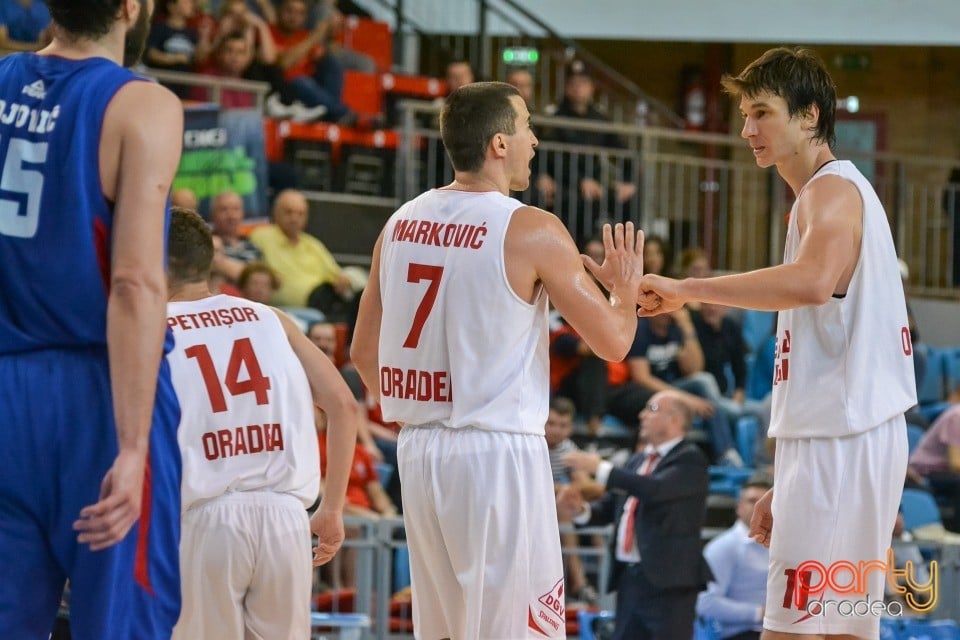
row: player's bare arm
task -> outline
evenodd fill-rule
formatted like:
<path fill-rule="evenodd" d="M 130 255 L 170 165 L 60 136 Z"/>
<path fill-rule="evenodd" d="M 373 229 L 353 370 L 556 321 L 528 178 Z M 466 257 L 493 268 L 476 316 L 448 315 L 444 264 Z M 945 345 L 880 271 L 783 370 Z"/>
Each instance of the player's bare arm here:
<path fill-rule="evenodd" d="M 837 176 L 827 175 L 806 186 L 797 210 L 801 240 L 797 258 L 794 262 L 740 274 L 712 278 L 676 280 L 653 275 L 645 276 L 641 287 L 644 292 L 651 292 L 663 298 L 663 306 L 653 311 L 642 310 L 639 315 L 647 316 L 674 310 L 686 302 L 694 300 L 737 307 L 772 311 L 826 303 L 832 295 L 845 293 L 857 265 L 862 229 L 862 202 L 855 185 Z"/>
<path fill-rule="evenodd" d="M 345 497 L 361 416 L 360 409 L 348 387 L 333 364 L 299 329 L 293 321 L 282 312 L 275 310 L 287 335 L 291 345 L 305 372 L 311 387 L 315 404 L 319 406 L 327 416 L 329 453 L 326 473 L 324 479 L 324 493 L 320 506 L 311 520 L 311 530 L 318 538 L 318 545 L 315 549 L 314 564 L 319 565 L 328 562 L 340 547 L 344 539 L 342 516 L 345 503 Z"/>
<path fill-rule="evenodd" d="M 380 285 L 380 259 L 383 234 L 382 232 L 373 250 L 369 281 L 362 294 L 350 353 L 352 361 L 367 388 L 374 398 L 379 399 L 380 395 L 379 382 L 379 337 L 383 312 Z"/>
<path fill-rule="evenodd" d="M 106 110 L 100 150 L 101 183 L 105 197 L 115 202 L 112 233 L 110 293 L 107 314 L 107 340 L 119 453 L 114 464 L 103 480 L 99 502 L 82 509 L 74 528 L 81 533 L 77 539 L 95 551 L 113 545 L 124 537 L 140 514 L 142 486 L 156 385 L 165 327 L 166 287 L 163 250 L 165 207 L 181 152 L 183 120 L 181 103 L 171 92 L 153 83 L 135 82 L 123 86 Z"/>
<path fill-rule="evenodd" d="M 633 223 L 604 227 L 605 260 L 603 266 L 582 259 L 572 239 L 560 220 L 552 214 L 533 207 L 522 207 L 514 213 L 507 231 L 504 247 L 508 280 L 516 294 L 528 301 L 533 301 L 539 283 L 543 284 L 554 305 L 598 357 L 612 361 L 623 360 L 633 341 L 636 329 L 635 302 L 642 271 L 643 235 L 634 231 Z M 584 267 L 585 264 L 610 293 L 610 300 L 606 299 L 594 280 Z"/>

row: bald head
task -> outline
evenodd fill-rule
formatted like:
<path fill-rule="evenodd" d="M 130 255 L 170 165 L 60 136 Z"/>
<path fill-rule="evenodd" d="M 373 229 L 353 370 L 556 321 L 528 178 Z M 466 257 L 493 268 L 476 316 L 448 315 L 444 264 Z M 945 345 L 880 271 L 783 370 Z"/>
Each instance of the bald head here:
<path fill-rule="evenodd" d="M 693 418 L 693 412 L 678 392 L 669 390 L 659 392 L 650 399 L 645 407 L 640 413 L 640 435 L 642 441 L 657 446 L 673 439 L 683 437 L 690 428 Z"/>
<path fill-rule="evenodd" d="M 272 217 L 274 222 L 289 239 L 296 240 L 306 227 L 308 212 L 308 204 L 304 195 L 298 191 L 288 188 L 276 196 L 272 211 Z"/>

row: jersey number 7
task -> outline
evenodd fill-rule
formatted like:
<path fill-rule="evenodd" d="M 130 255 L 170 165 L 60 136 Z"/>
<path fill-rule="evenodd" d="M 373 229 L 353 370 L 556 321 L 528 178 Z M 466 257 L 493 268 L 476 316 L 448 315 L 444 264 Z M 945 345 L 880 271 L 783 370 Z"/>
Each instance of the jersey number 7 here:
<path fill-rule="evenodd" d="M 408 269 L 407 282 L 418 283 L 424 280 L 429 280 L 429 285 L 415 313 L 412 326 L 403 344 L 403 348 L 417 348 L 424 325 L 435 303 L 437 296 L 444 267 L 439 266 L 410 263 Z"/>
<path fill-rule="evenodd" d="M 263 374 L 249 338 L 242 338 L 235 341 L 232 348 L 224 382 L 231 395 L 237 396 L 253 392 L 258 405 L 269 404 L 268 392 L 271 387 L 270 379 Z M 222 385 L 209 351 L 206 345 L 201 344 L 188 347 L 184 352 L 187 357 L 196 359 L 208 394 L 213 412 L 217 413 L 227 411 L 227 405 Z M 248 376 L 247 380 L 239 380 L 241 366 L 245 366 Z"/>

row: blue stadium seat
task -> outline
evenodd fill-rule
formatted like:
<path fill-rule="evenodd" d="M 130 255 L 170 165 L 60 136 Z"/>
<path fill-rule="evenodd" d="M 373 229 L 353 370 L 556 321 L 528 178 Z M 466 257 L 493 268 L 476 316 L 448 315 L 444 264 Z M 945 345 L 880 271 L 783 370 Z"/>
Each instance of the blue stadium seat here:
<path fill-rule="evenodd" d="M 960 347 L 954 347 L 942 350 L 942 355 L 947 386 L 948 393 L 960 387 Z"/>
<path fill-rule="evenodd" d="M 942 402 L 945 397 L 946 363 L 948 350 L 926 346 L 926 354 L 927 358 L 926 371 L 918 389 L 918 400 L 920 405 L 930 405 Z"/>
<path fill-rule="evenodd" d="M 907 423 L 906 426 L 907 430 L 908 448 L 910 455 L 914 452 L 917 446 L 924 435 L 924 430 L 915 424 Z"/>
<path fill-rule="evenodd" d="M 614 613 L 605 611 L 597 612 L 586 610 L 580 610 L 577 615 L 579 634 L 580 640 L 598 640 L 601 638 L 597 634 L 598 629 L 601 625 L 611 627 L 614 620 Z"/>
<path fill-rule="evenodd" d="M 407 546 L 396 547 L 394 552 L 393 565 L 393 590 L 395 593 L 411 585 L 410 565 L 409 550 Z"/>
<path fill-rule="evenodd" d="M 900 635 L 901 640 L 960 640 L 960 629 L 956 621 L 946 619 L 942 620 L 916 620 L 906 619 L 903 623 L 903 628 Z"/>
<path fill-rule="evenodd" d="M 709 469 L 709 493 L 715 495 L 726 495 L 734 497 L 738 497 L 742 486 L 750 476 L 754 474 L 754 469 L 719 466 L 711 466 Z"/>
<path fill-rule="evenodd" d="M 911 530 L 924 525 L 942 523 L 941 515 L 934 498 L 930 494 L 923 490 L 907 488 L 903 490 L 903 494 L 901 502 L 901 510 L 903 514 L 905 529 Z"/>

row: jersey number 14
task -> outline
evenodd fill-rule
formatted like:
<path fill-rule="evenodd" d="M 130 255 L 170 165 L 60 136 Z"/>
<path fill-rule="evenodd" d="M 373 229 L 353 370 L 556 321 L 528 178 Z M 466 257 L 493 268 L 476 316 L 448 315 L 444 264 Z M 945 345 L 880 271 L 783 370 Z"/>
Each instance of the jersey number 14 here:
<path fill-rule="evenodd" d="M 237 396 L 253 392 L 258 405 L 269 404 L 268 392 L 271 388 L 270 379 L 263 374 L 249 338 L 241 338 L 234 342 L 227 367 L 226 377 L 223 382 L 231 395 Z M 210 401 L 214 413 L 225 412 L 227 408 L 223 387 L 207 346 L 199 343 L 184 350 L 186 356 L 197 361 Z M 239 380 L 240 371 L 243 366 L 248 376 L 246 380 Z"/>

